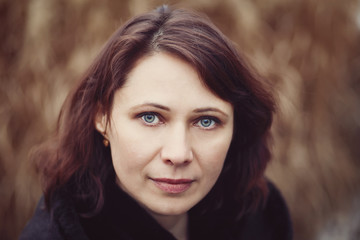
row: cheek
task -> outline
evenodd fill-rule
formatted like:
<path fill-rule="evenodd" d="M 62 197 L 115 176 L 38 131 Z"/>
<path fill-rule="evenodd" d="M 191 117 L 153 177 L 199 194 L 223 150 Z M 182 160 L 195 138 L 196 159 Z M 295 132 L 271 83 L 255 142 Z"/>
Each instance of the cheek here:
<path fill-rule="evenodd" d="M 223 143 L 219 143 L 206 148 L 202 147 L 198 154 L 199 159 L 199 163 L 204 172 L 204 173 L 208 178 L 216 181 L 223 167 L 229 146 L 230 145 L 227 142 Z"/>
<path fill-rule="evenodd" d="M 206 160 L 209 165 L 213 165 L 214 167 L 218 165 L 222 165 L 229 149 L 232 137 L 232 134 L 229 130 L 228 132 L 220 134 L 213 136 L 203 136 L 200 138 L 196 138 L 194 142 L 196 151 L 200 159 L 208 159 Z"/>
<path fill-rule="evenodd" d="M 139 138 L 136 134 L 125 131 L 120 134 L 112 135 L 112 138 L 110 139 L 111 151 L 114 167 L 117 168 L 116 170 L 127 173 L 132 172 L 141 168 L 149 162 L 153 158 L 156 153 L 156 149 L 154 141 L 145 141 L 139 139 L 148 139 L 146 138 Z"/>
<path fill-rule="evenodd" d="M 220 153 L 211 155 L 210 157 L 206 158 L 207 159 L 205 163 L 203 163 L 204 168 L 205 167 L 207 175 L 209 175 L 210 178 L 214 178 L 217 180 L 223 167 L 226 155 L 227 154 Z"/>

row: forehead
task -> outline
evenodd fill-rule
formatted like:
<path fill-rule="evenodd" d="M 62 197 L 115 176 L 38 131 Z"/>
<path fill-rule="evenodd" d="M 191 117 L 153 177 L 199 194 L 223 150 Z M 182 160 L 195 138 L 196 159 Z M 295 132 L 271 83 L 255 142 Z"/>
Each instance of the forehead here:
<path fill-rule="evenodd" d="M 203 84 L 195 69 L 191 65 L 177 57 L 166 53 L 156 53 L 151 55 L 140 58 L 136 63 L 132 70 L 129 72 L 125 86 L 131 86 L 140 85 L 148 89 L 154 87 L 154 88 L 162 86 L 163 87 L 175 87 L 176 85 L 180 86 L 191 85 L 196 85 Z"/>
<path fill-rule="evenodd" d="M 195 105 L 205 105 L 214 104 L 218 107 L 222 107 L 226 108 L 229 104 L 215 95 L 206 87 L 196 71 L 191 65 L 177 57 L 164 53 L 155 53 L 155 54 L 141 58 L 135 65 L 128 75 L 124 86 L 115 93 L 115 99 L 121 99 L 125 101 L 129 104 L 136 102 L 138 104 L 145 103 L 146 101 L 157 102 L 168 105 L 182 103 L 189 102 Z"/>

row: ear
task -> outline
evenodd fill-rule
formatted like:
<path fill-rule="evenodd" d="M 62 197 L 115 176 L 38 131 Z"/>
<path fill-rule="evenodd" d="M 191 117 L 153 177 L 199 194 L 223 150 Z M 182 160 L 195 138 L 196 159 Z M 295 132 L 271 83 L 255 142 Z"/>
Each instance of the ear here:
<path fill-rule="evenodd" d="M 106 134 L 107 119 L 106 115 L 102 113 L 99 110 L 97 114 L 96 113 L 95 122 L 95 127 L 100 133 L 104 135 L 105 134 Z"/>

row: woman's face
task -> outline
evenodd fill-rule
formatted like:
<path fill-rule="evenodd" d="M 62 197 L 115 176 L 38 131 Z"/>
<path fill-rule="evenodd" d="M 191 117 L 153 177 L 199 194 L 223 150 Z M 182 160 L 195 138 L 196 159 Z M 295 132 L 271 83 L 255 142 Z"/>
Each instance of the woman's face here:
<path fill-rule="evenodd" d="M 208 90 L 200 80 L 195 70 L 187 63 L 173 56 L 163 53 L 157 53 L 139 60 L 128 76 L 125 85 L 115 93 L 109 125 L 106 132 L 106 136 L 110 143 L 112 158 L 118 185 L 151 213 L 163 215 L 179 215 L 185 213 L 202 199 L 211 189 L 219 177 L 232 138 L 233 128 L 233 108 L 231 104 L 221 99 Z M 97 129 L 102 132 L 105 130 L 106 117 L 98 116 L 96 122 Z"/>

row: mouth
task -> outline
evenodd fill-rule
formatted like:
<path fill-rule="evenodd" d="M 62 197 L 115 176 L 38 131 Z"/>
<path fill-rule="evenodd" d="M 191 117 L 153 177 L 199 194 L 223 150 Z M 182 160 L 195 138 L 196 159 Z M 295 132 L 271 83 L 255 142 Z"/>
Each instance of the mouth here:
<path fill-rule="evenodd" d="M 151 177 L 151 179 L 159 189 L 167 193 L 173 194 L 177 194 L 182 193 L 189 189 L 194 181 L 195 180 L 189 179 L 176 179 L 160 178 L 156 178 L 152 179 Z"/>

